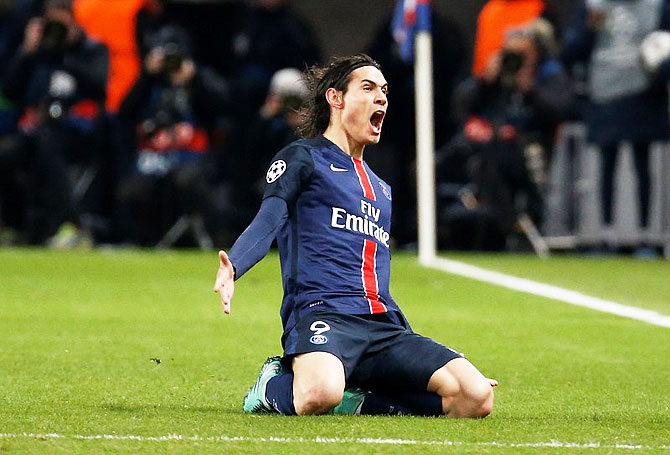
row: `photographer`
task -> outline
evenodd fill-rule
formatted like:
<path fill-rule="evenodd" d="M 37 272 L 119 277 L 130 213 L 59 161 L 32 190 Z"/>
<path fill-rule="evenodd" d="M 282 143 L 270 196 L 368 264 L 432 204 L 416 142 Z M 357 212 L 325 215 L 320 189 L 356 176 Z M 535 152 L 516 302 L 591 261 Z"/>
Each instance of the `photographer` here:
<path fill-rule="evenodd" d="M 103 117 L 108 65 L 108 54 L 104 45 L 89 40 L 76 23 L 72 11 L 71 0 L 45 0 L 43 16 L 31 18 L 26 27 L 22 44 L 10 62 L 3 83 L 5 94 L 21 111 L 19 122 L 20 134 L 13 151 L 3 150 L 0 159 L 0 166 L 16 166 L 26 171 L 29 176 L 32 204 L 28 225 L 29 239 L 36 243 L 58 232 L 49 242 L 54 247 L 66 247 L 91 241 L 81 226 L 79 209 L 74 202 L 69 168 L 72 163 L 91 164 L 97 162 L 96 152 L 99 148 L 100 121 Z"/>
<path fill-rule="evenodd" d="M 556 127 L 567 113 L 572 102 L 570 81 L 559 62 L 553 56 L 555 45 L 552 26 L 545 19 L 537 19 L 528 26 L 509 32 L 500 52 L 492 58 L 482 76 L 469 79 L 459 88 L 457 99 L 463 124 L 462 134 L 449 145 L 443 155 L 455 151 L 454 144 L 465 145 L 469 155 L 462 180 L 471 183 L 475 205 L 492 216 L 496 228 L 503 238 L 512 231 L 518 214 L 525 211 L 537 224 L 541 220 L 543 205 L 542 195 L 546 180 L 546 163 L 550 158 Z"/>
<path fill-rule="evenodd" d="M 129 173 L 120 186 L 117 200 L 119 225 L 123 239 L 139 245 L 154 245 L 181 214 L 202 216 L 208 221 L 211 204 L 208 203 L 211 182 L 216 176 L 218 166 L 215 162 L 216 139 L 215 135 L 228 108 L 228 84 L 212 70 L 196 63 L 192 57 L 190 40 L 185 31 L 179 27 L 168 25 L 159 30 L 147 55 L 140 76 L 120 107 L 119 116 L 127 136 Z"/>

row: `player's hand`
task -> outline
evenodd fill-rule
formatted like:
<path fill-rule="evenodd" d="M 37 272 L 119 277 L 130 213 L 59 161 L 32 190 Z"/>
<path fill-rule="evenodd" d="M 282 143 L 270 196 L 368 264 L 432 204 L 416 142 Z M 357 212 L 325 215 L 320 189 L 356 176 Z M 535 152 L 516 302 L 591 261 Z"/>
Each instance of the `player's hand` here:
<path fill-rule="evenodd" d="M 220 264 L 216 276 L 214 287 L 214 292 L 219 293 L 223 310 L 225 314 L 230 314 L 231 310 L 231 302 L 234 292 L 234 271 L 233 266 L 224 250 L 220 250 L 219 253 Z"/>

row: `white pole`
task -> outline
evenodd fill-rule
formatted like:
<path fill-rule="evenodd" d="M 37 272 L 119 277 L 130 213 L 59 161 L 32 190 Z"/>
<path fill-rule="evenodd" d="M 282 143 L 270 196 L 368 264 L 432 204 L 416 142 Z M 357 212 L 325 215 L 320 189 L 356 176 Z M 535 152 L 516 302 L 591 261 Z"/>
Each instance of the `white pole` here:
<path fill-rule="evenodd" d="M 434 157 L 434 120 L 432 62 L 432 38 L 429 31 L 418 31 L 415 37 L 415 95 L 416 117 L 417 187 L 417 202 L 418 248 L 419 262 L 425 265 L 436 257 L 436 217 Z"/>

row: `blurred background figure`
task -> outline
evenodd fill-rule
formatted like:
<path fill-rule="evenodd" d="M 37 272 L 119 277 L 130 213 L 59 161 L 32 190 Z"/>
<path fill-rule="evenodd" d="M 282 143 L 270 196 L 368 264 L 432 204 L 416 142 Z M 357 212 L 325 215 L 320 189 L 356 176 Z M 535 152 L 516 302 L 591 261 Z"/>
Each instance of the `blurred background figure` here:
<path fill-rule="evenodd" d="M 211 221 L 210 189 L 217 176 L 218 167 L 217 128 L 228 109 L 229 87 L 226 81 L 211 69 L 199 64 L 193 59 L 190 40 L 185 30 L 168 24 L 159 30 L 145 59 L 140 76 L 120 106 L 119 117 L 125 130 L 131 166 L 127 175 L 120 185 L 118 196 L 118 221 L 122 240 L 138 245 L 155 245 L 182 215 L 190 216 L 200 224 Z"/>
<path fill-rule="evenodd" d="M 646 37 L 658 30 L 667 30 L 670 26 L 670 3 L 664 0 L 588 0 L 580 1 L 564 37 L 564 59 L 569 66 L 583 60 L 587 63 L 586 85 L 589 102 L 583 111 L 587 127 L 588 141 L 600 147 L 601 165 L 601 188 L 602 220 L 606 227 L 611 227 L 613 220 L 613 184 L 619 146 L 623 140 L 631 143 L 635 170 L 638 182 L 639 226 L 643 229 L 648 229 L 651 185 L 649 163 L 650 143 L 668 140 L 669 130 L 667 80 L 670 75 L 670 64 L 667 59 L 658 62 L 652 67 L 645 67 L 640 51 L 641 46 Z M 648 247 L 643 244 L 639 253 L 644 254 Z M 608 250 L 615 245 L 605 245 Z"/>
<path fill-rule="evenodd" d="M 20 114 L 17 133 L 0 153 L 0 169 L 25 174 L 27 207 L 25 229 L 29 243 L 40 243 L 48 239 L 47 243 L 56 249 L 91 244 L 91 238 L 81 221 L 83 191 L 76 191 L 71 174 L 74 163 L 94 174 L 96 166 L 100 162 L 101 122 L 104 118 L 105 89 L 108 71 L 108 53 L 104 45 L 90 40 L 75 21 L 70 0 L 45 0 L 43 15 L 31 18 L 25 27 L 23 41 L 9 62 L 2 85 L 5 96 L 12 102 Z"/>
<path fill-rule="evenodd" d="M 233 177 L 235 199 L 239 224 L 238 229 L 244 229 L 251 221 L 255 215 L 261 202 L 264 188 L 266 171 L 272 157 L 285 146 L 297 139 L 296 130 L 305 121 L 301 111 L 309 92 L 304 81 L 302 72 L 296 68 L 285 68 L 278 71 L 273 75 L 265 101 L 252 122 L 250 122 L 239 148 L 231 153 L 231 159 L 236 162 L 232 166 L 235 170 Z"/>
<path fill-rule="evenodd" d="M 537 18 L 528 25 L 508 32 L 501 50 L 491 58 L 482 76 L 468 78 L 458 89 L 458 107 L 463 126 L 462 132 L 438 152 L 438 180 L 451 185 L 442 186 L 448 207 L 443 214 L 446 227 L 443 241 L 450 247 L 502 250 L 517 226 L 520 215 L 528 217 L 537 225 L 541 221 L 545 188 L 547 181 L 547 162 L 550 157 L 557 126 L 569 111 L 572 101 L 570 79 L 555 56 L 557 48 L 552 25 L 545 19 Z"/>

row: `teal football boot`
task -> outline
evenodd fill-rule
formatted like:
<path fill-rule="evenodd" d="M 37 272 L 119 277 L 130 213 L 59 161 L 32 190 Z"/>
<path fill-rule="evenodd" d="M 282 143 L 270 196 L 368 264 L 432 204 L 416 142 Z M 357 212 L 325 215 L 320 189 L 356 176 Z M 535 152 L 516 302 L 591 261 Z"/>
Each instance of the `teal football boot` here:
<path fill-rule="evenodd" d="M 283 373 L 283 368 L 281 364 L 279 355 L 268 358 L 262 366 L 256 383 L 252 386 L 244 397 L 243 406 L 244 412 L 249 413 L 272 413 L 276 411 L 270 404 L 266 397 L 266 387 L 269 380 Z"/>
<path fill-rule="evenodd" d="M 346 388 L 344 392 L 342 401 L 330 412 L 334 415 L 360 415 L 361 407 L 364 400 L 368 392 L 357 388 Z"/>

